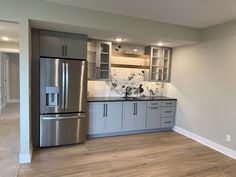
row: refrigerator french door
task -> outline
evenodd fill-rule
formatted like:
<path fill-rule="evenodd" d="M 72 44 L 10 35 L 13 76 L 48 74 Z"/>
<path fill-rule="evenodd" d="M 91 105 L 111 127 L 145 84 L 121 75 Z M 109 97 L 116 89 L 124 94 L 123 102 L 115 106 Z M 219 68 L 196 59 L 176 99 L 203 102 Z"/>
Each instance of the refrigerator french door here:
<path fill-rule="evenodd" d="M 40 147 L 53 146 L 64 145 L 84 142 L 86 139 L 86 122 L 87 94 L 87 72 L 86 61 L 82 60 L 75 60 L 52 58 L 40 58 Z"/>

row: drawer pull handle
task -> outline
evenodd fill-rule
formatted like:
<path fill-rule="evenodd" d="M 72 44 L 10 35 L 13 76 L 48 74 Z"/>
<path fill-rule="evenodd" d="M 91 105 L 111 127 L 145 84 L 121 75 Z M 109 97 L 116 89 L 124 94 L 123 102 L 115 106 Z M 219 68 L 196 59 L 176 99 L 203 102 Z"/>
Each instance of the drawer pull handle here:
<path fill-rule="evenodd" d="M 172 113 L 172 111 L 165 111 L 165 113 Z"/>
<path fill-rule="evenodd" d="M 158 107 L 151 107 L 151 109 L 158 109 Z"/>
<path fill-rule="evenodd" d="M 159 105 L 159 103 L 151 103 L 151 105 Z"/>
<path fill-rule="evenodd" d="M 165 103 L 166 105 L 170 105 L 174 103 Z"/>
<path fill-rule="evenodd" d="M 167 124 L 171 123 L 171 121 L 165 121 L 167 122 L 163 122 Z"/>

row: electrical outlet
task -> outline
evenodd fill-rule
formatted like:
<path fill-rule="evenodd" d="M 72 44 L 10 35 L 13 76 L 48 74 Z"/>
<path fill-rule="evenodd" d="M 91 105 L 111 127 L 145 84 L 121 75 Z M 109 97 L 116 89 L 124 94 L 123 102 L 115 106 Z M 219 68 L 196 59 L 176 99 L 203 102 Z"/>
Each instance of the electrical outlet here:
<path fill-rule="evenodd" d="M 230 135 L 227 134 L 226 137 L 226 141 L 229 142 L 231 141 L 231 139 Z"/>

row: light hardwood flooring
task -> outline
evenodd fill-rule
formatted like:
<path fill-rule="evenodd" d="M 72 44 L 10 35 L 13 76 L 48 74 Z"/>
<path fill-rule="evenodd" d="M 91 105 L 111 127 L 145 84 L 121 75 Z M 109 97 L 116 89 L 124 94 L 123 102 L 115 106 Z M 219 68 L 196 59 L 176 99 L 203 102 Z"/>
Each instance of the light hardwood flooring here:
<path fill-rule="evenodd" d="M 19 166 L 19 114 L 19 104 L 7 104 L 5 108 L 3 110 L 1 115 L 0 116 L 0 177 L 16 177 Z"/>
<path fill-rule="evenodd" d="M 22 165 L 21 164 L 18 176 L 21 177 L 103 177 L 236 177 L 236 161 L 207 147 L 174 132 L 161 132 L 157 133 L 150 133 L 135 135 L 113 137 L 88 140 L 85 144 L 53 148 L 37 149 L 34 152 L 32 164 Z"/>

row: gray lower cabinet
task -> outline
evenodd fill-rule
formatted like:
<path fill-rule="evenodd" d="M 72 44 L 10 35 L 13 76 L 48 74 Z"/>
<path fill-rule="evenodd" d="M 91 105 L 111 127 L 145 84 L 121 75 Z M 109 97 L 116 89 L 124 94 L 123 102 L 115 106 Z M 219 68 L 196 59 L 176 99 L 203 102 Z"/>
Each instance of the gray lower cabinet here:
<path fill-rule="evenodd" d="M 118 134 L 129 134 L 133 131 L 137 131 L 144 132 L 158 130 L 168 130 L 172 128 L 175 124 L 176 101 L 170 100 L 168 101 L 142 101 L 108 102 L 91 102 L 87 105 L 89 105 L 89 122 L 88 127 L 89 125 L 88 134 L 91 135 L 95 135 L 102 136 Z"/>
<path fill-rule="evenodd" d="M 88 133 L 91 134 L 95 134 L 110 133 L 121 132 L 122 116 L 122 102 L 101 102 L 97 103 L 89 103 L 89 114 Z"/>
<path fill-rule="evenodd" d="M 146 129 L 156 129 L 161 127 L 161 101 L 149 101 L 151 102 L 147 102 L 147 114 L 146 125 Z"/>
<path fill-rule="evenodd" d="M 161 114 L 161 128 L 170 128 L 174 126 L 175 125 L 175 121 L 176 107 L 176 101 L 162 101 Z"/>
<path fill-rule="evenodd" d="M 123 105 L 123 118 L 122 127 L 122 131 L 126 131 L 139 130 L 145 129 L 146 115 L 146 102 L 124 102 Z"/>

